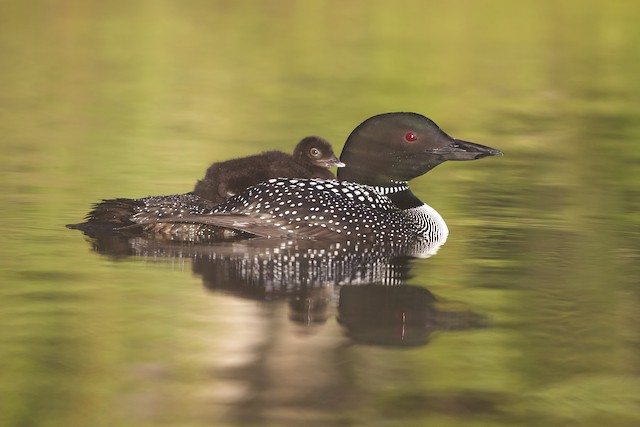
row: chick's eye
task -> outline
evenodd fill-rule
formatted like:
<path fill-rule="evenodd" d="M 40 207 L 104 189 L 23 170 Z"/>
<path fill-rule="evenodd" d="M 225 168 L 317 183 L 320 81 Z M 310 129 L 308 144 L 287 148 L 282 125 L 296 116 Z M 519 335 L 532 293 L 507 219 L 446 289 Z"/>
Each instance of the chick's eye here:
<path fill-rule="evenodd" d="M 313 157 L 317 157 L 320 153 L 320 151 L 316 148 L 312 148 L 310 149 L 310 153 Z"/>
<path fill-rule="evenodd" d="M 411 143 L 416 141 L 417 139 L 417 138 L 416 134 L 410 131 L 406 133 L 404 137 L 405 141 Z"/>

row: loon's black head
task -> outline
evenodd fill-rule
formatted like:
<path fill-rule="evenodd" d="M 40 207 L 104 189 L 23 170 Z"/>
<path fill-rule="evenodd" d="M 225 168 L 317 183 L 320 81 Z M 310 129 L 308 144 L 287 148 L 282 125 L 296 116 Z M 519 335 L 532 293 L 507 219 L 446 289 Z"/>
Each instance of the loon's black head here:
<path fill-rule="evenodd" d="M 304 138 L 299 142 L 294 150 L 293 157 L 300 164 L 305 164 L 313 166 L 317 166 L 328 169 L 333 166 L 340 167 L 346 166 L 337 157 L 334 152 L 330 143 L 323 138 L 316 136 L 309 136 Z"/>
<path fill-rule="evenodd" d="M 346 141 L 340 159 L 347 166 L 338 170 L 337 176 L 339 180 L 377 186 L 387 186 L 399 181 L 405 182 L 424 174 L 436 166 L 448 160 L 472 160 L 502 154 L 499 150 L 473 143 L 455 139 L 446 134 L 433 121 L 417 113 L 397 112 L 377 115 L 366 120 L 355 128 Z"/>

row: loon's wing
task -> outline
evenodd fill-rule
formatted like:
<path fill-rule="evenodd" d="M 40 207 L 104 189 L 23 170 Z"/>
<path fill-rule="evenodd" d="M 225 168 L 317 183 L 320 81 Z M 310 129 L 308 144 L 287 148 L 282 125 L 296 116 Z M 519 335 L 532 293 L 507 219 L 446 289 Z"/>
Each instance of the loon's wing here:
<path fill-rule="evenodd" d="M 273 233 L 273 227 L 268 227 L 248 215 L 241 214 L 217 213 L 206 215 L 185 215 L 164 217 L 160 219 L 156 218 L 147 219 L 140 215 L 137 215 L 136 220 L 137 225 L 146 224 L 164 223 L 169 224 L 186 224 L 227 228 L 250 233 L 260 237 L 276 237 Z"/>
<path fill-rule="evenodd" d="M 326 185 L 326 191 L 317 191 L 318 186 L 325 188 L 318 180 L 285 180 L 265 183 L 252 187 L 220 204 L 210 202 L 191 193 L 174 195 L 152 196 L 136 199 L 110 199 L 99 202 L 87 216 L 84 223 L 69 226 L 87 232 L 113 232 L 171 235 L 176 239 L 188 240 L 226 238 L 228 230 L 241 232 L 251 236 L 325 240 L 338 242 L 346 240 L 350 234 L 347 217 L 364 216 L 373 209 L 372 205 L 362 204 L 353 197 L 341 197 L 344 192 L 352 192 L 360 199 L 367 197 L 380 209 L 389 207 L 390 201 L 371 194 L 366 188 L 360 188 L 353 184 L 343 186 L 335 180 Z"/>
<path fill-rule="evenodd" d="M 274 218 L 266 218 L 263 216 L 251 214 L 212 213 L 205 215 L 186 215 L 165 217 L 161 219 L 157 219 L 149 220 L 149 224 L 156 223 L 187 224 L 203 225 L 203 226 L 227 228 L 252 234 L 258 237 L 277 238 L 294 238 L 328 240 L 343 240 L 345 237 L 331 230 L 320 227 L 302 227 L 296 228 L 292 225 L 279 222 Z M 136 221 L 140 224 L 148 223 L 138 215 Z"/>

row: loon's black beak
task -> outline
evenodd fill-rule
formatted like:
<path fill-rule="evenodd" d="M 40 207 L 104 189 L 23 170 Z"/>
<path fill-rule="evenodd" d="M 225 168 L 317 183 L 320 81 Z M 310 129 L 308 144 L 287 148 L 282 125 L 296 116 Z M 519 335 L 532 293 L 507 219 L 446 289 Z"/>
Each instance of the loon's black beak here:
<path fill-rule="evenodd" d="M 452 142 L 448 145 L 434 150 L 434 154 L 441 156 L 443 160 L 473 160 L 491 156 L 504 155 L 501 151 L 490 147 L 466 141 L 455 139 L 452 138 Z"/>

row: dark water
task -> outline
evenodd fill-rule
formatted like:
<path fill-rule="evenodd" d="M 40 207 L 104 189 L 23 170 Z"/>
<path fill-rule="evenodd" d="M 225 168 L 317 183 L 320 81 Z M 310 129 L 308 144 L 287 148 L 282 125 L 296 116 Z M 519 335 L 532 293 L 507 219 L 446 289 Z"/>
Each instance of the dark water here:
<path fill-rule="evenodd" d="M 640 8 L 635 1 L 508 2 L 499 1 L 295 2 L 4 2 L 0 4 L 0 220 L 0 426 L 331 426 L 425 426 L 635 426 L 640 424 L 640 167 Z M 338 153 L 352 128 L 372 114 L 403 110 L 424 113 L 454 136 L 499 148 L 505 157 L 443 165 L 411 183 L 415 193 L 441 213 L 452 231 L 446 244 L 429 258 L 396 257 L 381 251 L 357 252 L 348 248 L 275 245 L 180 246 L 148 241 L 90 241 L 63 225 L 80 220 L 93 202 L 110 197 L 133 197 L 189 191 L 210 162 L 271 149 L 290 150 L 301 137 L 315 133 L 330 139 Z M 272 268 L 286 258 L 284 271 Z"/>

